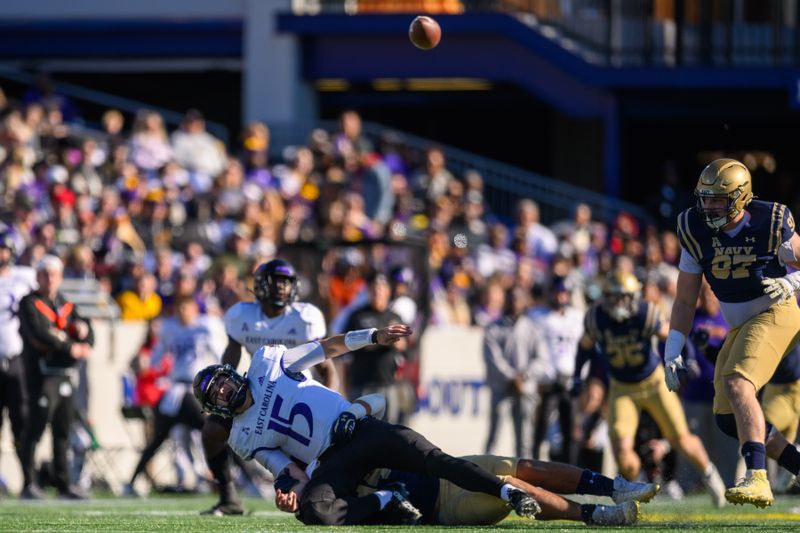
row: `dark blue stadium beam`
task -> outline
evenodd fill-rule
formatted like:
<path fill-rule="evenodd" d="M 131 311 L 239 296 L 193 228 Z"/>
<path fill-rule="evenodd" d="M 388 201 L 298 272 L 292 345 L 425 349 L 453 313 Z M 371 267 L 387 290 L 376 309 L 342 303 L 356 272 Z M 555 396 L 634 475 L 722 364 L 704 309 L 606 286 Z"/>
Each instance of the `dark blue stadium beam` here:
<path fill-rule="evenodd" d="M 472 41 L 476 46 L 491 45 L 485 38 L 494 37 L 505 43 L 513 42 L 580 83 L 598 89 L 623 90 L 627 89 L 734 88 L 749 89 L 766 88 L 794 90 L 800 75 L 800 69 L 789 67 L 732 67 L 700 66 L 680 67 L 652 66 L 616 68 L 590 64 L 510 15 L 495 12 L 489 13 L 435 16 L 443 31 L 442 44 L 433 52 L 420 52 L 407 44 L 406 32 L 413 15 L 328 15 L 300 16 L 284 14 L 278 16 L 278 30 L 326 41 L 333 36 L 347 36 L 356 38 L 362 43 L 360 54 L 349 59 L 355 61 L 371 54 L 372 45 L 380 39 L 391 39 L 403 46 L 400 51 L 418 59 L 422 53 L 448 58 L 459 53 L 458 46 L 465 41 Z M 502 53 L 494 57 L 497 62 L 511 64 Z M 531 77 L 538 72 L 528 72 Z"/>
<path fill-rule="evenodd" d="M 299 17 L 281 14 L 278 19 L 279 31 L 292 32 L 304 37 L 303 75 L 308 79 L 343 78 L 357 83 L 381 78 L 442 77 L 478 77 L 519 86 L 561 112 L 576 118 L 598 118 L 604 120 L 604 191 L 618 197 L 621 186 L 620 161 L 620 134 L 618 108 L 615 95 L 609 90 L 586 83 L 581 77 L 590 77 L 595 69 L 550 41 L 535 34 L 528 27 L 505 15 L 484 14 L 436 17 L 443 29 L 443 40 L 435 50 L 424 52 L 413 47 L 407 38 L 408 24 L 413 17 L 392 15 L 328 16 Z M 533 125 L 521 124 L 515 126 L 522 130 Z"/>
<path fill-rule="evenodd" d="M 174 58 L 197 57 L 223 57 L 240 58 L 242 54 L 242 21 L 236 20 L 182 21 L 178 20 L 72 20 L 35 21 L 23 20 L 0 20 L 0 59 L 107 58 Z"/>

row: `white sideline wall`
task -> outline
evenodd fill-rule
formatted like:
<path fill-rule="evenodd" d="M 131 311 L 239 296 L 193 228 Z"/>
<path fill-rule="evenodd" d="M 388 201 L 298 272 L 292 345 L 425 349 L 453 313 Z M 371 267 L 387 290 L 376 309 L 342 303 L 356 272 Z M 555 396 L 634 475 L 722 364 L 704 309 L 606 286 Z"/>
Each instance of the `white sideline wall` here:
<path fill-rule="evenodd" d="M 419 410 L 412 418 L 410 425 L 448 453 L 455 455 L 483 453 L 488 429 L 489 392 L 484 384 L 484 367 L 482 357 L 482 328 L 442 328 L 432 327 L 427 329 L 421 341 L 421 380 L 424 391 Z M 146 328 L 145 323 L 94 321 L 95 351 L 89 362 L 90 396 L 90 415 L 102 450 L 95 452 L 87 467 L 102 472 L 113 487 L 118 488 L 130 478 L 144 442 L 141 420 L 125 420 L 121 414 L 122 396 L 122 376 L 127 370 L 131 359 L 144 339 Z M 21 472 L 13 449 L 9 420 L 4 417 L 0 439 L 0 471 L 12 492 L 17 493 L 21 487 Z M 155 460 L 154 471 L 160 484 L 174 481 L 174 470 L 170 464 L 169 444 L 165 443 Z M 506 412 L 494 454 L 513 455 L 513 431 Z M 47 431 L 37 449 L 38 461 L 51 458 L 51 442 Z M 239 368 L 246 368 L 250 359 L 244 356 Z"/>

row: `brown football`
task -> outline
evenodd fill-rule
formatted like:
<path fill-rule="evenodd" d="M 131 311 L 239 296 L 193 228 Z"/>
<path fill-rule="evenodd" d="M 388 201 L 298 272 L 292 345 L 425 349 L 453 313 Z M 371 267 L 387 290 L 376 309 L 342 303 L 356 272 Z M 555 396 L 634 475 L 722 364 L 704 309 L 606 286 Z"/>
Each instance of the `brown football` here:
<path fill-rule="evenodd" d="M 430 17 L 426 16 L 417 16 L 411 23 L 409 29 L 409 37 L 412 43 L 418 48 L 424 50 L 429 50 L 437 46 L 441 39 L 441 29 L 438 23 Z"/>

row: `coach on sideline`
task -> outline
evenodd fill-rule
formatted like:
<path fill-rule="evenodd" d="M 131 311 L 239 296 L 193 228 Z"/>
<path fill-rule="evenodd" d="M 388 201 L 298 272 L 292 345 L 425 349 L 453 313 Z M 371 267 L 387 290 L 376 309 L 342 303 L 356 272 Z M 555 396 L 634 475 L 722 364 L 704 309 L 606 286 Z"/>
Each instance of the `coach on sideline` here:
<path fill-rule="evenodd" d="M 23 440 L 20 456 L 24 478 L 24 486 L 19 498 L 26 499 L 44 499 L 44 494 L 35 482 L 34 454 L 35 448 L 47 424 L 51 424 L 53 447 L 53 463 L 55 483 L 61 499 L 82 499 L 86 497 L 75 491 L 69 484 L 67 457 L 68 441 L 74 413 L 73 392 L 77 362 L 88 358 L 92 352 L 93 333 L 89 322 L 80 318 L 71 302 L 67 302 L 59 292 L 63 276 L 63 264 L 57 256 L 46 255 L 36 265 L 39 289 L 29 294 L 21 300 L 19 309 L 20 331 L 23 341 L 23 359 L 25 363 L 29 397 L 29 421 Z"/>

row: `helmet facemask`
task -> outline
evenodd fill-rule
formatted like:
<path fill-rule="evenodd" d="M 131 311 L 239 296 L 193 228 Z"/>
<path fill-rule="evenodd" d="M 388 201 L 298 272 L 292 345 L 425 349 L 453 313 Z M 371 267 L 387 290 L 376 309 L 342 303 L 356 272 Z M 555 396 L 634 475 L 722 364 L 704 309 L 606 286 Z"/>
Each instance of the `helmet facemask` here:
<path fill-rule="evenodd" d="M 254 293 L 258 301 L 263 304 L 268 304 L 278 309 L 282 309 L 296 300 L 298 291 L 298 279 L 293 267 L 284 261 L 276 260 L 261 266 L 255 273 L 254 286 Z"/>
<path fill-rule="evenodd" d="M 231 365 L 214 365 L 200 372 L 195 378 L 193 387 L 195 395 L 205 412 L 226 418 L 231 418 L 235 416 L 237 411 L 246 401 L 249 384 L 246 378 L 238 374 Z"/>
<path fill-rule="evenodd" d="M 703 221 L 711 228 L 716 230 L 735 220 L 741 211 L 737 206 L 737 201 L 742 193 L 740 188 L 729 194 L 719 195 L 707 192 L 702 189 L 695 191 L 697 209 Z M 725 201 L 724 207 L 708 207 L 709 200 L 715 200 L 720 199 Z"/>
<path fill-rule="evenodd" d="M 715 231 L 737 219 L 753 198 L 751 176 L 745 165 L 733 159 L 717 159 L 709 164 L 702 172 L 698 180 L 694 193 L 697 200 L 697 212 L 706 225 Z M 710 203 L 716 204 L 710 207 Z"/>
<path fill-rule="evenodd" d="M 607 293 L 604 297 L 604 307 L 606 311 L 613 320 L 617 322 L 622 322 L 632 317 L 635 310 L 636 299 L 635 295 L 623 293 Z"/>
<path fill-rule="evenodd" d="M 602 306 L 611 318 L 617 322 L 622 322 L 631 318 L 635 315 L 639 302 L 641 291 L 641 284 L 633 274 L 621 272 L 614 272 L 608 278 L 603 293 Z"/>

